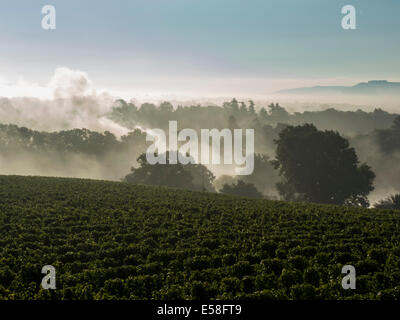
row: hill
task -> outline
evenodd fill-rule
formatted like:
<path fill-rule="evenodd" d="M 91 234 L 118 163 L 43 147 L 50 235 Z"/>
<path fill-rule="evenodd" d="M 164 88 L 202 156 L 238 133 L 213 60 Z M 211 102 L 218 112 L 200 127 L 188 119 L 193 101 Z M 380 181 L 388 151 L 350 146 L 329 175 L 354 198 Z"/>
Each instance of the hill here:
<path fill-rule="evenodd" d="M 390 82 L 386 80 L 371 80 L 371 81 L 359 83 L 353 86 L 318 86 L 312 87 L 298 88 L 282 90 L 277 93 L 296 94 L 368 94 L 366 95 L 375 94 L 389 94 L 400 95 L 400 82 Z"/>
<path fill-rule="evenodd" d="M 123 183 L 75 179 L 13 176 L 0 176 L 0 299 L 195 299 L 199 298 L 222 299 L 243 298 L 250 299 L 399 299 L 400 292 L 397 286 L 400 282 L 400 255 L 399 234 L 400 212 L 361 209 L 322 205 L 246 199 L 208 193 L 130 185 Z M 341 267 L 346 264 L 355 265 L 357 272 L 357 290 L 343 290 L 341 286 Z M 40 288 L 42 266 L 51 264 L 56 268 L 57 290 L 44 290 Z"/>

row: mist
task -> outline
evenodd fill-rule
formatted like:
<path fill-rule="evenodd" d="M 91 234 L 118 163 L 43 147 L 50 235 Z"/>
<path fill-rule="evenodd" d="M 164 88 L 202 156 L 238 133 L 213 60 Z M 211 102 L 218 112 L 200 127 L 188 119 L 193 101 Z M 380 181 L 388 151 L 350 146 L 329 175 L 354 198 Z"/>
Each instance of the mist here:
<path fill-rule="evenodd" d="M 360 162 L 367 163 L 372 169 L 376 176 L 374 183 L 375 189 L 369 194 L 369 199 L 372 204 L 392 194 L 399 193 L 400 191 L 400 150 L 394 152 L 389 154 L 383 151 L 379 144 L 379 142 L 374 134 L 368 134 L 350 139 L 350 143 L 355 149 L 359 158 Z"/>
<path fill-rule="evenodd" d="M 109 131 L 119 136 L 128 132 L 127 129 L 115 123 L 106 116 L 111 110 L 115 98 L 105 92 L 97 93 L 88 77 L 86 73 L 76 70 L 72 70 L 63 67 L 55 70 L 54 75 L 46 85 L 41 87 L 37 91 L 38 97 L 27 96 L 5 97 L 0 98 L 0 118 L 2 123 L 10 123 L 38 130 L 47 131 L 54 131 L 71 129 L 76 128 L 85 128 L 101 132 L 105 131 Z M 31 86 L 23 85 L 20 94 L 29 90 L 27 88 Z"/>
<path fill-rule="evenodd" d="M 264 98 L 256 97 L 253 101 L 249 98 L 237 99 L 205 96 L 198 98 L 178 97 L 168 102 L 158 99 L 143 101 L 136 96 L 126 101 L 108 92 L 96 90 L 86 72 L 61 67 L 57 69 L 47 84 L 41 86 L 23 83 L 12 92 L 16 96 L 0 97 L 0 174 L 33 175 L 75 177 L 121 181 L 130 171 L 130 167 L 139 165 L 136 161 L 139 155 L 145 152 L 149 144 L 145 138 L 155 127 L 167 131 L 169 120 L 178 121 L 179 130 L 190 127 L 198 132 L 202 129 L 247 128 L 255 130 L 256 173 L 247 177 L 236 177 L 233 165 L 207 165 L 217 178 L 215 182 L 216 189 L 220 189 L 224 183 L 233 183 L 240 178 L 255 185 L 268 198 L 279 198 L 275 185 L 279 180 L 278 174 L 269 163 L 275 156 L 275 140 L 282 129 L 289 125 L 312 123 L 320 130 L 336 130 L 349 139 L 361 161 L 371 166 L 376 175 L 375 190 L 369 195 L 372 203 L 400 190 L 400 150 L 388 154 L 383 151 L 373 132 L 390 128 L 397 114 L 390 111 L 398 110 L 398 98 L 391 96 L 322 95 L 313 97 L 271 94 Z"/>

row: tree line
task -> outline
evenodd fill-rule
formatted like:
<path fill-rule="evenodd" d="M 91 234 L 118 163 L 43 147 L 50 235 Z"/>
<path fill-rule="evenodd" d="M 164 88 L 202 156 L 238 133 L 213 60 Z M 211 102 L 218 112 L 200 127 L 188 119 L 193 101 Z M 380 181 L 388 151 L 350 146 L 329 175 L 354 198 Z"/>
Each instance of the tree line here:
<path fill-rule="evenodd" d="M 204 166 L 199 164 L 179 165 L 152 165 L 148 164 L 144 153 L 148 145 L 145 132 L 137 128 L 119 138 L 109 132 L 100 133 L 84 129 L 76 129 L 57 132 L 41 132 L 10 124 L 0 124 L 0 161 L 9 162 L 23 154 L 36 157 L 37 163 L 43 163 L 45 159 L 49 159 L 60 169 L 66 166 L 76 155 L 84 156 L 84 162 L 89 159 L 101 164 L 99 171 L 106 172 L 114 180 L 122 179 L 131 183 L 157 185 L 200 191 L 216 192 L 258 198 L 282 199 L 288 201 L 300 201 L 369 207 L 368 195 L 374 190 L 375 169 L 359 160 L 358 153 L 351 145 L 356 139 L 344 137 L 336 130 L 321 130 L 313 124 L 292 125 L 288 123 L 279 123 L 274 127 L 268 124 L 262 125 L 258 119 L 262 117 L 278 121 L 290 118 L 289 113 L 278 104 L 270 104 L 268 113 L 263 107 L 258 113 L 252 101 L 247 105 L 234 99 L 220 107 L 179 107 L 175 109 L 168 103 L 162 103 L 159 108 L 147 103 L 138 108 L 121 100 L 119 106 L 114 108 L 114 117 L 120 116 L 132 126 L 143 121 L 141 117 L 145 115 L 152 119 L 163 116 L 167 117 L 181 114 L 190 115 L 198 112 L 200 118 L 203 113 L 218 110 L 216 119 L 222 114 L 229 128 L 240 128 L 245 120 L 239 115 L 246 114 L 250 123 L 262 127 L 263 133 L 258 138 L 258 142 L 272 140 L 272 143 L 256 143 L 255 166 L 253 174 L 241 177 L 229 176 L 217 176 Z M 391 155 L 399 149 L 400 116 L 396 116 L 389 128 L 375 130 L 368 134 L 358 137 L 373 139 L 384 154 Z M 396 203 L 397 197 L 388 195 L 384 203 Z M 389 114 L 376 111 L 385 119 L 392 118 Z M 270 148 L 272 152 L 261 152 Z M 154 112 L 159 115 L 153 118 Z M 185 119 L 191 122 L 190 116 Z M 383 205 L 382 201 L 375 205 Z"/>

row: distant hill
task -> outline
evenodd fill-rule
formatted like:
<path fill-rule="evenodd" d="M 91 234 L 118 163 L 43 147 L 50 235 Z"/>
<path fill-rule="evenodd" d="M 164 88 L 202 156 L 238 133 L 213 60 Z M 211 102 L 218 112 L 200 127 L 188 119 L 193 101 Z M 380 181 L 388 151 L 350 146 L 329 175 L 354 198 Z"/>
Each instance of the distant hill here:
<path fill-rule="evenodd" d="M 400 82 L 390 82 L 386 80 L 371 80 L 371 81 L 359 83 L 353 86 L 323 86 L 307 87 L 290 89 L 278 91 L 278 93 L 293 94 L 359 94 L 365 95 L 372 94 L 383 94 L 400 95 Z"/>

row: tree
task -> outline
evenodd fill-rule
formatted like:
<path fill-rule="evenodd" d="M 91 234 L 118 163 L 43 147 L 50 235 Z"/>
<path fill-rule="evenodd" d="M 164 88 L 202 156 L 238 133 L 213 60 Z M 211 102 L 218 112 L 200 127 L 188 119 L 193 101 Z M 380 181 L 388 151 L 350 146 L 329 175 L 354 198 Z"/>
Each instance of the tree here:
<path fill-rule="evenodd" d="M 267 111 L 264 107 L 262 107 L 259 112 L 259 116 L 260 116 L 262 120 L 267 120 L 269 116 L 268 112 Z"/>
<path fill-rule="evenodd" d="M 245 113 L 243 114 L 247 113 L 247 107 L 245 103 L 243 102 L 240 103 L 240 109 L 239 107 L 240 112 Z"/>
<path fill-rule="evenodd" d="M 173 105 L 169 102 L 162 102 L 159 107 L 160 111 L 165 114 L 172 113 L 174 110 Z"/>
<path fill-rule="evenodd" d="M 268 156 L 264 154 L 254 154 L 254 169 L 252 174 L 241 177 L 244 183 L 249 183 L 254 184 L 255 187 L 266 196 L 277 196 L 275 186 L 279 179 L 278 173 L 274 168 Z"/>
<path fill-rule="evenodd" d="M 249 108 L 248 106 L 249 113 L 252 113 L 250 114 L 255 115 L 256 113 L 255 109 L 255 105 L 253 101 L 251 100 L 249 100 Z"/>
<path fill-rule="evenodd" d="M 190 163 L 185 165 L 179 163 L 175 164 L 169 164 L 169 157 L 173 151 L 169 151 L 167 154 L 167 164 L 156 164 L 152 165 L 147 162 L 146 154 L 141 154 L 136 161 L 140 164 L 138 168 L 131 168 L 131 172 L 125 177 L 124 181 L 137 184 L 156 185 L 200 191 L 216 192 L 213 186 L 215 175 L 203 165 Z"/>
<path fill-rule="evenodd" d="M 277 146 L 276 153 L 276 159 L 273 163 L 284 180 L 277 184 L 278 191 L 285 200 L 294 201 L 304 201 L 342 205 L 353 205 L 365 207 L 369 205 L 367 195 L 374 189 L 372 184 L 375 176 L 370 167 L 365 164 L 360 164 L 354 148 L 350 148 L 347 140 L 334 131 L 319 131 L 313 124 L 307 124 L 300 126 L 289 126 L 279 133 L 279 139 L 275 140 Z"/>
<path fill-rule="evenodd" d="M 383 153 L 389 154 L 397 151 L 400 150 L 400 116 L 397 116 L 394 120 L 392 125 L 390 129 L 387 129 L 377 130 L 375 134 L 377 135 L 378 142 Z"/>
<path fill-rule="evenodd" d="M 228 127 L 231 131 L 232 130 L 240 128 L 238 124 L 235 116 L 231 115 L 230 114 L 228 121 Z"/>
<path fill-rule="evenodd" d="M 239 105 L 238 101 L 234 98 L 229 102 L 227 102 L 223 103 L 223 105 L 224 109 L 229 110 L 234 112 L 232 113 L 235 113 L 239 111 Z"/>
<path fill-rule="evenodd" d="M 394 119 L 393 124 L 391 128 L 393 129 L 391 130 L 400 131 L 400 116 L 398 116 Z"/>
<path fill-rule="evenodd" d="M 209 170 L 208 171 L 207 167 L 201 164 L 196 164 L 188 163 L 190 164 L 183 165 L 183 169 L 189 173 L 193 178 L 192 182 L 193 186 L 192 190 L 201 191 L 215 192 L 215 189 L 213 185 L 215 178 L 214 174 Z"/>
<path fill-rule="evenodd" d="M 285 122 L 287 121 L 289 117 L 289 113 L 282 107 L 277 103 L 275 104 L 273 103 L 268 106 L 270 114 L 270 118 L 275 122 Z"/>
<path fill-rule="evenodd" d="M 255 198 L 262 198 L 263 196 L 257 189 L 254 185 L 255 184 L 247 183 L 243 182 L 242 180 L 238 180 L 236 184 L 228 185 L 230 184 L 225 184 L 221 190 L 220 192 L 226 194 L 240 196 Z"/>
<path fill-rule="evenodd" d="M 147 160 L 145 152 L 138 157 L 137 161 L 139 164 L 138 168 L 131 167 L 131 172 L 125 177 L 124 181 L 135 184 L 154 185 L 187 189 L 196 189 L 192 182 L 193 178 L 191 174 L 183 168 L 183 165 L 179 163 L 175 164 L 169 164 L 169 152 L 167 155 L 167 164 L 161 164 L 157 163 L 152 165 Z"/>
<path fill-rule="evenodd" d="M 375 204 L 374 205 L 375 208 L 382 209 L 391 209 L 400 210 L 400 194 L 394 194 L 382 200 L 381 200 Z"/>
<path fill-rule="evenodd" d="M 213 183 L 214 188 L 220 193 L 225 184 L 231 185 L 238 181 L 238 176 L 224 175 L 222 175 L 218 177 Z"/>

